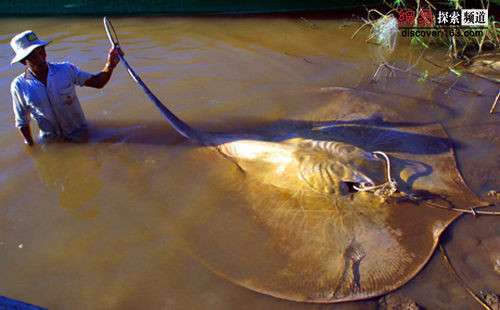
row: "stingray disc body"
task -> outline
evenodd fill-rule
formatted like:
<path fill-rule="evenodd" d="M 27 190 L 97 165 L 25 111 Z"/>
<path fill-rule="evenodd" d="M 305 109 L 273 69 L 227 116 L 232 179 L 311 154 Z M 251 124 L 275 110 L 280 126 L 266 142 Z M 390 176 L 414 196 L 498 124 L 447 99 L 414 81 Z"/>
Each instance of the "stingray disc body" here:
<path fill-rule="evenodd" d="M 221 208 L 205 215 L 204 221 L 185 233 L 192 253 L 212 271 L 234 283 L 258 292 L 289 300 L 304 302 L 327 303 L 358 300 L 377 296 L 396 289 L 411 279 L 422 269 L 433 253 L 441 234 L 460 214 L 452 211 L 429 207 L 434 204 L 464 208 L 480 204 L 478 198 L 469 190 L 456 167 L 452 143 L 440 125 L 430 125 L 415 127 L 400 127 L 367 125 L 357 122 L 347 125 L 343 122 L 318 131 L 301 133 L 305 138 L 302 145 L 303 156 L 307 156 L 308 148 L 312 147 L 306 139 L 340 142 L 361 147 L 368 152 L 380 150 L 390 155 L 392 166 L 392 176 L 404 192 L 419 192 L 425 198 L 418 202 L 395 197 L 384 201 L 370 193 L 356 193 L 351 195 L 323 194 L 298 190 L 294 192 L 261 181 L 266 169 L 258 171 L 246 170 L 239 188 L 240 193 L 244 193 L 245 201 L 238 201 L 230 208 Z M 361 108 L 351 101 L 349 105 L 341 104 L 325 115 L 338 115 L 341 110 L 349 111 Z"/>

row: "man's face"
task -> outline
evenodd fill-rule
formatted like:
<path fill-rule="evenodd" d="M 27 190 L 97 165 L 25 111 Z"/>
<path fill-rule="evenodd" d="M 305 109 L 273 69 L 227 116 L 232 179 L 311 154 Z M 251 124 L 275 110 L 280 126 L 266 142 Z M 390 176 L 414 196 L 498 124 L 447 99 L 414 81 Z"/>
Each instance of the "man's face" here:
<path fill-rule="evenodd" d="M 33 50 L 24 60 L 25 64 L 30 67 L 36 67 L 45 66 L 46 64 L 46 55 L 45 48 L 44 46 L 40 46 Z"/>

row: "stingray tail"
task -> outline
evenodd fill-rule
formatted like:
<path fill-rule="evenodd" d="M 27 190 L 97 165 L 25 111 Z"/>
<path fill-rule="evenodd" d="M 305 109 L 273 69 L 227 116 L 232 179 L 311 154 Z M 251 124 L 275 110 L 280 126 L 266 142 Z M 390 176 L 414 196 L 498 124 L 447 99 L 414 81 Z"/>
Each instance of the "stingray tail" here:
<path fill-rule="evenodd" d="M 137 83 L 153 103 L 160 111 L 174 129 L 180 134 L 186 138 L 202 144 L 209 144 L 213 143 L 214 139 L 212 134 L 201 132 L 192 128 L 169 110 L 153 93 L 142 80 L 125 59 L 123 53 L 120 51 L 118 55 L 122 63 L 126 68 L 133 81 Z M 113 48 L 121 47 L 120 46 L 117 35 L 111 22 L 107 17 L 104 17 L 104 25 L 109 41 Z"/>
<path fill-rule="evenodd" d="M 180 119 L 167 108 L 153 93 L 142 80 L 139 76 L 131 67 L 122 55 L 120 55 L 121 60 L 127 69 L 128 72 L 131 77 L 142 89 L 148 97 L 162 114 L 166 119 L 171 126 L 180 134 L 186 138 L 202 144 L 210 144 L 212 135 L 208 133 L 202 132 L 194 129 Z"/>

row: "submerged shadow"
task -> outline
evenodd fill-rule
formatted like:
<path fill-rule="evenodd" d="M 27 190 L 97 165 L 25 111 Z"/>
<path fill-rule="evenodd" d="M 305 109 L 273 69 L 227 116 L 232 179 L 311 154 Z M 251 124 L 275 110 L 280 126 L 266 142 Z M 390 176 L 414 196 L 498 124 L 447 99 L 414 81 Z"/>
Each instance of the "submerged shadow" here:
<path fill-rule="evenodd" d="M 452 148 L 458 146 L 458 143 L 451 141 L 448 137 L 444 138 L 427 134 L 416 133 L 408 131 L 404 131 L 389 127 L 378 127 L 359 125 L 351 125 L 343 124 L 331 126 L 318 132 L 312 131 L 303 133 L 302 137 L 310 139 L 321 140 L 332 140 L 340 142 L 348 143 L 369 151 L 378 151 L 417 154 L 439 154 L 447 152 Z"/>
<path fill-rule="evenodd" d="M 283 120 L 272 122 L 267 122 L 247 120 L 235 122 L 229 125 L 225 124 L 223 129 L 219 128 L 215 129 L 212 124 L 197 123 L 194 128 L 205 128 L 207 132 L 218 132 L 233 141 L 246 138 L 250 136 L 262 141 L 279 142 L 294 138 L 301 138 L 322 141 L 336 141 L 351 144 L 369 151 L 377 151 L 416 154 L 439 154 L 447 152 L 453 148 L 457 149 L 461 147 L 459 143 L 447 137 L 434 136 L 432 132 L 412 132 L 410 128 L 426 126 L 434 123 L 397 122 L 385 121 L 378 114 L 368 118 L 351 120 L 317 121 Z M 125 143 L 155 145 L 170 145 L 182 143 L 187 140 L 175 132 L 167 122 L 146 122 L 92 121 L 88 143 Z"/>
<path fill-rule="evenodd" d="M 395 180 L 398 185 L 400 191 L 407 192 L 414 192 L 414 183 L 419 179 L 428 176 L 432 174 L 434 170 L 431 166 L 425 163 L 419 161 L 409 160 L 405 160 L 398 158 L 391 157 L 391 168 L 395 173 L 391 173 L 391 177 Z M 401 176 L 401 171 L 406 169 L 411 172 L 405 181 Z"/>

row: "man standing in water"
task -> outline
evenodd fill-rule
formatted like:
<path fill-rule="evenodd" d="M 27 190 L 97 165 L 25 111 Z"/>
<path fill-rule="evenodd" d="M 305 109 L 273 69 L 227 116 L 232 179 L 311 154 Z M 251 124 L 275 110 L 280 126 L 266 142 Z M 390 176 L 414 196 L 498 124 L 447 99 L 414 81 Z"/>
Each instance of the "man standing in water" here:
<path fill-rule="evenodd" d="M 101 88 L 107 84 L 112 74 L 113 70 L 120 61 L 119 55 L 121 51 L 117 48 L 111 49 L 108 54 L 106 63 L 102 71 L 94 75 L 80 70 L 75 65 L 68 63 L 50 63 L 46 61 L 45 46 L 51 42 L 39 40 L 34 31 L 28 30 L 15 36 L 10 43 L 15 53 L 11 63 L 21 62 L 25 67 L 25 72 L 14 79 L 11 84 L 11 92 L 16 126 L 20 131 L 26 144 L 30 146 L 34 144 L 29 124 L 30 115 L 37 121 L 40 132 L 40 139 L 45 142 L 61 140 L 72 141 L 83 141 L 87 134 L 87 123 L 76 94 L 74 85 Z"/>

